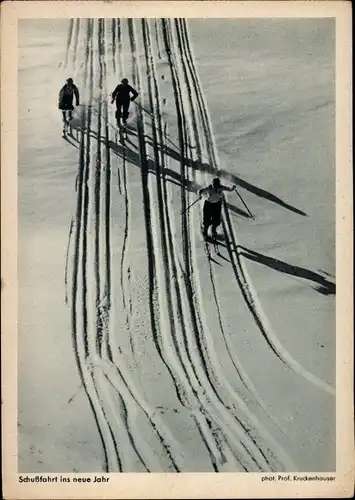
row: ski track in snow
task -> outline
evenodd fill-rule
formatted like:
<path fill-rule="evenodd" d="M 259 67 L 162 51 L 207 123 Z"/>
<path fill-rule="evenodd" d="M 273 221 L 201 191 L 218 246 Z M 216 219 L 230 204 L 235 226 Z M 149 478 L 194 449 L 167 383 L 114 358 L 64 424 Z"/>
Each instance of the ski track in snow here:
<path fill-rule="evenodd" d="M 278 358 L 284 362 L 288 367 L 322 390 L 331 394 L 335 395 L 335 389 L 311 373 L 298 363 L 282 345 L 269 324 L 245 267 L 240 257 L 240 246 L 231 222 L 229 211 L 225 200 L 223 206 L 225 217 L 222 221 L 224 233 L 227 237 L 226 240 L 229 254 L 238 284 L 261 332 L 267 342 Z M 198 97 L 203 114 L 202 118 L 207 141 L 210 146 L 209 157 L 212 166 L 219 171 L 219 162 L 210 119 L 208 115 L 207 107 L 204 101 L 200 83 L 196 72 L 194 69 L 194 78 Z M 187 54 L 191 62 L 192 69 L 194 67 L 191 46 L 188 44 Z M 186 24 L 180 20 L 182 24 L 182 31 L 186 40 L 188 40 L 188 36 Z M 236 257 L 233 248 L 237 249 Z"/>
<path fill-rule="evenodd" d="M 213 348 L 208 351 L 208 346 L 214 344 L 211 336 L 208 342 L 207 334 L 208 332 L 207 322 L 202 320 L 203 312 L 201 307 L 196 299 L 194 299 L 193 307 L 191 309 L 192 311 L 197 313 L 197 322 L 200 323 L 201 334 L 200 335 L 201 339 L 201 343 L 204 342 L 204 346 L 199 349 L 202 353 L 204 350 L 203 358 L 201 358 L 201 362 L 205 365 L 205 370 L 206 374 L 210 373 L 215 376 L 218 384 L 218 376 L 216 377 L 215 371 L 221 373 L 219 364 L 214 354 Z M 194 243 L 189 240 L 189 235 L 187 231 L 188 224 L 184 223 L 185 228 L 184 231 L 187 244 L 185 247 L 185 261 L 189 268 L 190 266 L 191 271 L 187 270 L 189 272 L 188 281 L 192 286 L 190 292 L 190 296 L 196 298 L 200 290 L 194 290 L 194 280 L 192 270 L 194 267 L 198 271 L 197 266 L 193 266 L 190 262 L 191 256 L 191 248 L 194 247 Z M 210 379 L 209 381 L 210 385 L 216 396 L 220 399 L 220 395 L 223 391 L 222 387 L 228 387 L 229 385 L 228 380 L 224 379 L 222 373 L 219 378 L 221 378 L 220 385 L 218 389 L 214 387 L 214 383 Z M 234 394 L 232 389 L 231 391 L 232 397 L 234 398 L 238 406 L 239 410 L 243 407 L 242 401 Z M 201 137 L 201 130 L 196 131 L 195 127 L 195 137 Z M 194 107 L 190 101 L 191 106 L 190 109 L 190 115 L 193 114 Z M 177 47 L 176 39 L 171 45 L 171 47 Z M 260 432 L 261 429 L 261 425 L 256 422 L 256 426 Z M 192 227 L 192 238 L 195 234 L 195 231 Z M 195 126 L 197 122 L 196 120 L 192 120 Z M 247 416 L 253 421 L 252 415 Z M 244 426 L 242 429 L 248 433 Z M 215 358 L 212 364 L 211 358 Z M 177 29 L 177 36 L 179 36 L 179 33 Z M 178 79 L 175 83 L 178 84 Z M 188 84 L 188 81 L 183 83 Z M 183 188 L 183 194 L 185 191 Z M 205 340 L 204 336 L 207 337 Z M 181 59 L 183 60 L 183 56 Z M 185 71 L 185 75 L 187 74 Z M 201 303 L 201 296 L 200 301 Z M 202 331 L 204 334 L 203 336 Z M 171 32 L 170 35 L 171 38 Z M 218 309 L 218 303 L 217 306 Z"/>
<path fill-rule="evenodd" d="M 136 106 L 136 136 L 140 166 L 140 196 L 133 196 L 136 203 L 142 202 L 146 239 L 150 333 L 157 356 L 165 367 L 175 389 L 176 397 L 201 439 L 213 471 L 221 471 L 226 463 L 235 471 L 271 471 L 296 470 L 292 461 L 243 399 L 245 394 L 278 426 L 238 358 L 225 328 L 219 287 L 209 245 L 199 243 L 199 222 L 185 209 L 192 201 L 184 185 L 201 183 L 205 176 L 192 166 L 204 157 L 216 171 L 220 168 L 207 106 L 196 70 L 185 20 L 77 19 L 69 22 L 65 67 L 72 70 L 88 103 L 82 107 L 78 135 L 79 156 L 76 186 L 77 208 L 70 227 L 65 272 L 66 302 L 71 306 L 73 345 L 81 379 L 94 415 L 105 453 L 105 471 L 182 472 L 186 470 L 185 455 L 174 432 L 147 399 L 129 371 L 140 369 L 135 355 L 136 341 L 132 327 L 133 304 L 131 276 L 135 268 L 134 259 L 129 255 L 130 235 L 132 230 L 131 209 L 130 159 L 126 152 L 126 138 L 121 139 L 122 155 L 118 160 L 117 187 L 113 182 L 111 142 L 118 143 L 118 135 L 109 119 L 107 76 L 112 73 L 118 80 L 129 66 L 128 77 L 140 95 L 141 102 L 149 102 L 149 110 Z M 283 347 L 269 324 L 239 253 L 239 245 L 227 206 L 224 201 L 223 227 L 226 245 L 237 287 L 244 299 L 246 308 L 270 348 L 287 369 L 296 372 L 318 388 L 332 394 L 334 389 L 303 368 Z M 173 213 L 170 160 L 165 151 L 168 147 L 168 123 L 164 120 L 162 87 L 158 73 L 166 69 L 170 74 L 179 144 L 181 220 Z M 235 380 L 231 384 L 218 358 L 204 308 L 197 254 L 203 250 L 205 257 L 216 316 L 226 351 L 235 370 Z M 111 213 L 118 194 L 123 207 L 123 232 L 118 258 L 112 251 L 113 226 Z M 113 290 L 120 292 L 125 321 L 124 331 L 118 333 L 113 302 Z M 129 367 L 120 347 L 120 335 L 129 335 L 132 363 Z M 139 422 L 144 422 L 146 436 L 141 433 Z M 181 241 L 175 237 L 181 231 Z"/>
<path fill-rule="evenodd" d="M 190 153 L 192 161 L 201 161 L 202 157 L 207 155 L 202 152 L 201 142 L 200 138 L 205 137 L 205 145 L 209 145 L 209 138 L 206 129 L 202 130 L 198 125 L 199 121 L 195 113 L 195 106 L 191 97 L 193 85 L 190 80 L 195 76 L 193 72 L 193 67 L 187 57 L 187 49 L 183 46 L 184 42 L 181 32 L 178 32 L 178 44 L 180 52 L 183 56 L 181 59 L 183 63 L 183 70 L 185 79 L 185 83 L 188 90 L 190 111 L 189 115 L 192 125 L 194 133 L 194 146 L 190 147 Z M 223 323 L 217 296 L 213 267 L 211 263 L 211 254 L 209 245 L 205 242 L 205 250 L 207 254 L 209 266 L 209 271 L 217 312 L 219 325 L 225 342 L 228 353 L 237 372 L 243 384 L 254 396 L 262 408 L 265 409 L 265 406 L 253 386 L 247 375 L 242 368 L 241 364 L 232 350 L 229 340 L 224 332 Z M 187 221 L 188 211 L 183 219 L 183 223 Z M 191 71 L 189 79 L 188 75 L 188 69 Z M 185 190 L 182 190 L 182 194 L 185 194 Z M 192 248 L 188 244 L 187 249 Z M 186 208 L 186 202 L 183 207 Z M 183 233 L 186 234 L 186 228 Z M 191 143 L 191 138 L 188 139 Z M 200 114 L 201 116 L 201 107 Z"/>

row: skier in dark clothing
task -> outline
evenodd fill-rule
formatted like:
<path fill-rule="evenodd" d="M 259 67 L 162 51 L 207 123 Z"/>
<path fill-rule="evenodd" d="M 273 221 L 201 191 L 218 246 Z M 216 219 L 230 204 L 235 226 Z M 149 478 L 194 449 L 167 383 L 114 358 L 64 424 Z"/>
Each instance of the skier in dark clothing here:
<path fill-rule="evenodd" d="M 127 78 L 123 78 L 121 82 L 115 89 L 112 94 L 112 104 L 116 99 L 116 111 L 115 116 L 117 121 L 117 125 L 120 126 L 121 117 L 122 115 L 123 124 L 126 125 L 127 119 L 129 115 L 129 110 L 130 102 L 135 100 L 138 95 L 138 93 L 134 88 L 129 85 Z"/>
<path fill-rule="evenodd" d="M 76 106 L 80 105 L 79 91 L 74 83 L 72 78 L 68 78 L 65 85 L 62 88 L 59 93 L 59 101 L 58 108 L 62 111 L 63 119 L 64 126 L 67 125 L 69 120 L 72 120 L 72 111 L 74 110 L 73 101 L 74 95 L 76 100 Z M 68 120 L 67 117 L 67 112 L 68 114 Z"/>
<path fill-rule="evenodd" d="M 203 194 L 206 197 L 203 208 L 203 234 L 204 238 L 207 238 L 209 225 L 212 225 L 212 235 L 215 239 L 217 233 L 216 232 L 216 228 L 221 222 L 221 209 L 222 205 L 223 191 L 231 191 L 235 190 L 236 186 L 229 187 L 221 185 L 219 178 L 214 178 L 212 183 L 206 187 L 199 190 L 198 193 L 201 199 Z"/>

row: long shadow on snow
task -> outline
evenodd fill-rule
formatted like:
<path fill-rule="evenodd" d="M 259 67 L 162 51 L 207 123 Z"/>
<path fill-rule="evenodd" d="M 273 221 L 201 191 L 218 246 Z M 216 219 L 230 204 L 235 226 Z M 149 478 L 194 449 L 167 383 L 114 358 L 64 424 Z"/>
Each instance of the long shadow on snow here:
<path fill-rule="evenodd" d="M 269 257 L 242 246 L 238 247 L 244 250 L 240 254 L 249 259 L 262 264 L 283 273 L 295 276 L 309 280 L 319 284 L 319 286 L 313 288 L 324 295 L 334 295 L 336 291 L 336 287 L 335 284 L 329 281 L 321 275 L 313 271 L 297 266 L 289 264 L 273 257 Z"/>
<path fill-rule="evenodd" d="M 227 171 L 222 169 L 218 170 L 214 169 L 210 164 L 206 163 L 194 164 L 192 168 L 197 168 L 202 171 L 206 171 L 213 175 L 217 175 L 241 187 L 258 196 L 266 199 L 281 206 L 282 207 L 295 213 L 304 216 L 308 216 L 305 212 L 285 202 L 279 198 L 275 195 L 244 180 L 234 174 L 232 174 Z"/>
<path fill-rule="evenodd" d="M 305 212 L 287 203 L 268 191 L 258 187 L 223 169 L 216 169 L 211 165 L 209 163 L 196 161 L 190 161 L 184 158 L 184 161 L 189 162 L 192 168 L 221 177 L 239 186 L 260 197 L 262 197 L 283 207 L 299 215 L 308 216 Z M 169 156 L 177 161 L 181 162 L 181 156 L 176 145 L 168 138 L 167 139 L 177 150 L 171 148 L 165 145 L 163 150 Z M 245 213 L 239 214 L 250 218 L 249 214 Z M 148 138 L 152 143 L 152 138 L 148 137 Z"/>
<path fill-rule="evenodd" d="M 196 192 L 203 186 L 191 181 L 185 179 L 182 181 L 180 174 L 169 168 L 164 168 L 164 174 L 170 177 L 170 182 L 179 186 L 184 185 L 185 189 L 191 192 Z M 110 141 L 110 147 L 118 156 L 123 157 L 123 155 L 132 163 L 139 167 L 140 167 L 140 158 L 139 154 L 132 150 L 127 148 L 127 145 L 124 146 Z M 235 213 L 246 218 L 250 218 L 249 214 L 243 210 L 229 203 L 227 203 L 228 208 Z M 181 158 L 180 156 L 176 157 L 176 152 L 167 146 L 163 146 L 163 150 L 166 155 L 180 162 Z M 155 162 L 149 158 L 148 163 L 150 172 L 156 172 Z M 145 138 L 150 145 L 153 145 L 153 139 L 146 135 Z M 186 165 L 190 165 L 194 163 L 189 159 L 185 158 L 184 161 Z M 125 144 L 129 143 L 136 147 L 131 141 L 125 139 Z"/>
<path fill-rule="evenodd" d="M 137 147 L 129 138 L 125 138 L 124 143 L 119 142 L 109 141 L 108 145 L 111 151 L 119 157 L 140 168 L 141 167 L 140 154 L 136 151 Z M 73 120 L 71 123 L 72 132 L 68 135 L 74 141 L 78 142 L 78 135 L 77 135 L 82 128 L 81 124 L 77 123 Z M 172 170 L 167 168 L 164 169 L 165 174 L 171 177 L 171 182 L 177 185 L 181 186 L 181 176 Z M 192 192 L 196 192 L 200 188 L 190 181 L 185 181 L 184 185 L 186 189 Z M 148 159 L 149 172 L 156 173 L 156 166 L 154 160 Z M 94 131 L 90 129 L 90 137 L 98 139 L 98 134 Z M 105 144 L 105 138 L 101 135 L 100 141 Z M 127 131 L 128 135 L 136 135 L 128 129 Z M 72 141 L 68 140 L 69 144 L 75 145 Z"/>
<path fill-rule="evenodd" d="M 119 157 L 127 159 L 133 164 L 140 167 L 139 154 L 133 150 L 138 148 L 129 138 L 125 138 L 125 147 L 121 143 L 117 143 L 113 141 L 108 142 L 110 149 Z M 72 131 L 70 137 L 78 142 L 79 138 L 79 133 L 81 129 L 85 129 L 85 125 L 78 116 L 74 116 L 70 124 Z M 180 163 L 182 159 L 177 147 L 169 137 L 165 137 L 176 150 L 170 147 L 166 144 L 163 145 L 162 150 L 165 154 Z M 185 157 L 183 160 L 185 164 L 202 171 L 212 171 L 219 173 L 213 170 L 208 164 L 202 164 L 193 161 Z M 171 169 L 165 168 L 163 172 L 170 177 L 170 182 L 176 185 L 182 185 L 181 176 Z M 227 203 L 228 208 L 237 215 L 250 219 L 250 215 L 242 209 L 230 203 Z M 188 180 L 184 180 L 183 184 L 186 189 L 191 192 L 197 192 L 202 186 Z M 152 173 L 156 171 L 155 164 L 152 160 L 149 160 L 149 169 Z M 146 135 L 145 138 L 148 144 L 154 147 L 154 142 L 152 137 Z M 127 132 L 128 136 L 136 136 L 136 132 L 128 127 Z M 91 130 L 90 137 L 97 138 L 97 134 Z M 133 149 L 127 148 L 128 143 Z M 101 137 L 102 143 L 105 139 Z"/>
<path fill-rule="evenodd" d="M 141 166 L 139 153 L 135 151 L 136 146 L 129 138 L 130 135 L 134 136 L 137 134 L 128 128 L 127 132 L 128 136 L 125 140 L 124 145 L 120 142 L 109 141 L 109 147 L 118 157 L 123 158 L 139 168 Z M 180 174 L 169 168 L 165 168 L 164 171 L 165 175 L 169 176 L 172 183 L 178 186 L 184 185 L 185 189 L 191 192 L 197 192 L 202 186 L 194 182 L 187 180 L 182 180 Z M 80 120 L 73 119 L 71 123 L 72 132 L 70 135 L 71 139 L 78 141 L 79 133 L 80 129 L 84 128 L 80 122 Z M 230 203 L 227 203 L 228 208 L 235 213 L 246 218 L 250 218 L 248 213 Z M 174 150 L 164 145 L 163 149 L 164 153 L 174 159 L 180 162 L 181 158 Z M 148 161 L 149 172 L 156 173 L 156 166 L 154 161 L 150 159 Z M 192 165 L 194 169 L 194 163 L 190 159 L 186 158 L 184 160 L 186 165 Z M 150 145 L 153 145 L 153 139 L 149 136 L 145 136 L 145 138 Z M 90 132 L 90 136 L 97 139 L 98 137 L 97 133 L 92 130 Z M 101 136 L 100 139 L 103 144 L 105 142 L 105 138 Z M 67 141 L 73 145 L 74 145 L 71 141 Z M 132 148 L 128 147 L 129 144 Z"/>
<path fill-rule="evenodd" d="M 198 161 L 194 161 L 185 157 L 183 159 L 179 152 L 164 144 L 161 149 L 166 155 L 180 163 L 183 160 L 184 164 L 189 166 L 196 170 L 207 171 L 207 167 L 210 167 L 217 176 L 218 171 L 215 170 L 207 164 L 202 164 Z M 233 212 L 237 214 L 246 218 L 251 218 L 249 214 L 243 210 L 237 207 L 230 203 L 227 203 L 228 208 Z M 193 192 L 197 192 L 200 188 L 205 186 L 195 184 L 191 182 L 184 182 L 185 186 L 189 191 Z M 180 175 L 173 171 L 169 169 L 164 170 L 172 177 L 174 177 L 181 185 L 181 179 Z M 154 146 L 153 138 L 149 136 L 145 136 L 147 140 L 150 145 Z M 173 146 L 177 148 L 177 147 L 169 138 L 169 141 Z M 199 165 L 202 168 L 198 168 Z"/>
<path fill-rule="evenodd" d="M 200 171 L 207 172 L 213 175 L 219 176 L 241 187 L 258 196 L 266 199 L 281 206 L 282 207 L 299 215 L 308 216 L 305 212 L 287 203 L 272 193 L 252 184 L 233 174 L 223 169 L 216 169 L 209 163 L 196 161 L 192 161 L 186 158 L 182 159 L 177 145 L 166 135 L 166 139 L 176 150 L 164 144 L 163 149 L 166 155 L 179 162 L 182 160 L 193 168 Z M 228 204 L 228 207 L 237 214 L 247 218 L 251 218 L 249 214 L 232 205 Z M 83 126 L 79 118 L 74 118 L 72 122 L 72 128 L 78 130 Z M 153 146 L 153 141 L 152 137 L 146 135 L 146 140 Z M 196 191 L 196 189 L 191 189 L 191 191 Z M 145 108 L 142 109 L 147 112 Z M 139 166 L 136 162 L 135 164 Z"/>

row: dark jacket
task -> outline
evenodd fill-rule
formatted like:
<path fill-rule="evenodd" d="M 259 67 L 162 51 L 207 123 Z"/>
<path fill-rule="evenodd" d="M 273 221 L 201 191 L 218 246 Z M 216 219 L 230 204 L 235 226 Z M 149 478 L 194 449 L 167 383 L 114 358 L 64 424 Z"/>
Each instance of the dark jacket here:
<path fill-rule="evenodd" d="M 112 94 L 112 100 L 115 100 L 121 102 L 126 102 L 130 100 L 134 100 L 138 95 L 138 92 L 128 84 L 127 85 L 119 84 L 115 89 Z M 130 94 L 134 94 L 132 98 L 130 98 Z"/>
<path fill-rule="evenodd" d="M 59 103 L 58 108 L 64 110 L 69 109 L 73 109 L 73 99 L 75 95 L 76 102 L 76 106 L 79 106 L 80 102 L 79 93 L 78 88 L 73 84 L 71 85 L 65 84 L 60 91 L 59 96 Z"/>

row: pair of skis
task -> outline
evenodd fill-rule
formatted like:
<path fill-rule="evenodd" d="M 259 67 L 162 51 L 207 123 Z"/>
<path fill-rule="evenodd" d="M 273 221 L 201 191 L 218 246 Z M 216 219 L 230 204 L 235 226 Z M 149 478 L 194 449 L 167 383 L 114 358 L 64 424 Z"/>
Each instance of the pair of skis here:
<path fill-rule="evenodd" d="M 207 252 L 209 258 L 211 258 L 210 253 L 210 245 L 211 243 L 213 250 L 214 248 L 215 253 L 219 255 L 219 253 L 218 240 L 216 235 L 211 236 L 213 237 L 204 234 L 203 229 L 202 230 L 202 234 L 206 248 Z"/>

